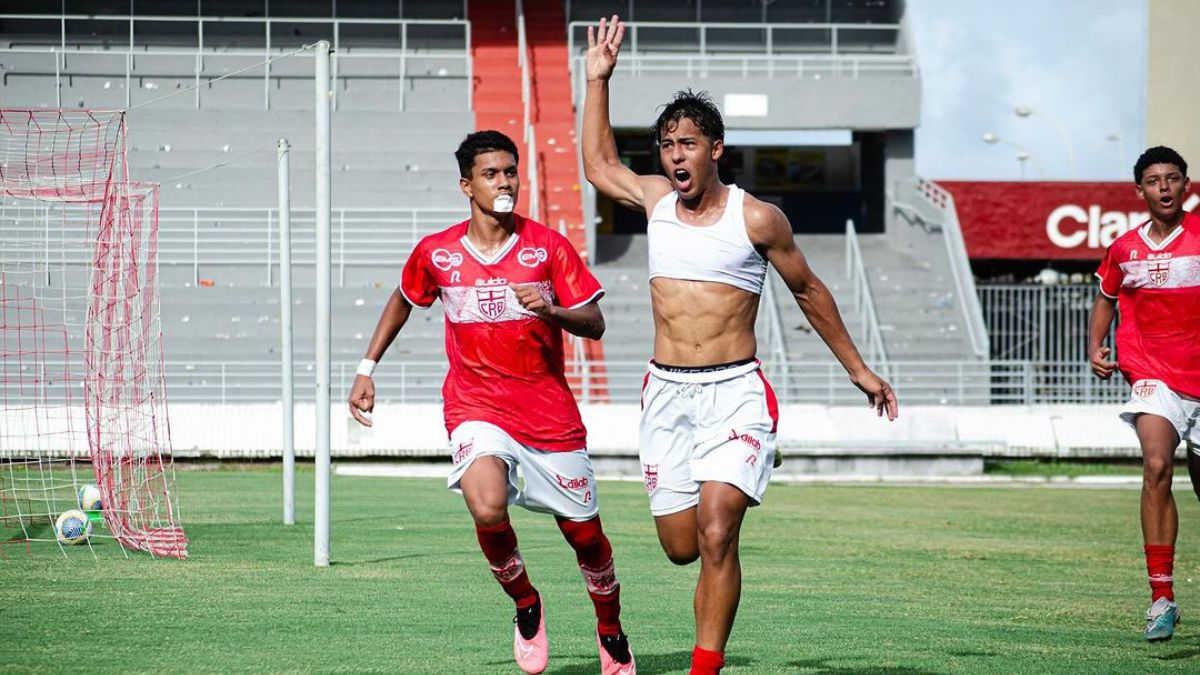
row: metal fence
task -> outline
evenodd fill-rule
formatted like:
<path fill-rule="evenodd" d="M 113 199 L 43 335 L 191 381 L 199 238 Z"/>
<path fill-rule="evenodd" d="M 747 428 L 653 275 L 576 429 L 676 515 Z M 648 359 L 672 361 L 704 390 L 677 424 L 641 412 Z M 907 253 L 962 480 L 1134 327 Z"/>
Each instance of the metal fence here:
<path fill-rule="evenodd" d="M 63 106 L 64 84 L 80 77 L 123 78 L 125 108 L 138 104 L 134 92 L 145 90 L 147 99 L 170 92 L 159 90 L 159 81 L 194 85 L 193 106 L 200 110 L 208 90 L 200 85 L 214 78 L 236 74 L 239 79 L 261 79 L 262 109 L 271 109 L 273 95 L 286 79 L 313 79 L 312 67 L 306 64 L 299 71 L 283 62 L 270 61 L 323 38 L 332 43 L 331 72 L 334 82 L 333 106 L 338 109 L 338 92 L 349 79 L 400 81 L 395 108 L 406 110 L 406 85 L 417 79 L 436 78 L 462 80 L 464 109 L 472 109 L 472 64 L 470 54 L 470 23 L 464 20 L 216 17 L 0 14 L 4 36 L 8 42 L 0 51 L 5 63 L 3 80 L 23 76 L 54 77 L 57 108 Z M 92 35 L 70 26 L 92 26 Z"/>
<path fill-rule="evenodd" d="M 1095 379 L 1084 361 L 893 361 L 879 371 L 894 384 L 902 405 L 1006 405 L 1119 403 L 1128 397 L 1127 387 L 1119 381 L 1101 382 Z M 168 362 L 165 373 L 171 402 L 237 403 L 281 400 L 279 363 L 266 361 L 223 362 L 219 361 Z M 764 365 L 764 370 L 782 403 L 863 405 L 865 396 L 850 384 L 843 368 L 833 360 L 820 362 L 794 361 Z M 579 384 L 577 397 L 584 402 L 638 403 L 646 361 L 607 361 L 601 364 L 575 361 L 567 376 Z M 445 361 L 408 362 L 384 360 L 374 376 L 380 401 L 394 403 L 438 403 L 446 367 Z M 333 370 L 335 400 L 346 398 L 358 362 L 335 363 Z M 312 401 L 315 395 L 313 366 L 299 363 L 295 372 L 297 400 Z"/>
<path fill-rule="evenodd" d="M 1082 362 L 1088 360 L 1087 349 L 1090 310 L 1098 288 L 1093 284 L 1075 284 L 1050 286 L 1027 284 L 1004 284 L 1000 285 L 981 285 L 977 288 L 989 334 L 991 356 L 1000 359 L 1024 359 L 1040 361 Z"/>

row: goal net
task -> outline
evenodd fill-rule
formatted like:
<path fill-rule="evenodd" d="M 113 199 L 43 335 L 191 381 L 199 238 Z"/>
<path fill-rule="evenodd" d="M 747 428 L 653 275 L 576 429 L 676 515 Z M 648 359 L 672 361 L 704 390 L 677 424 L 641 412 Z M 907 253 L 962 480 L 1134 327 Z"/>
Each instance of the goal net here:
<path fill-rule="evenodd" d="M 80 508 L 80 488 L 92 483 L 98 488 L 102 507 L 90 515 L 92 534 L 84 543 L 94 554 L 105 546 L 150 552 L 153 556 L 186 558 L 188 545 L 178 517 L 163 374 L 157 279 L 157 186 L 130 182 L 126 167 L 124 114 L 116 111 L 0 110 L 0 556 L 15 545 L 31 553 L 42 544 L 68 551 L 54 523 L 63 512 Z"/>

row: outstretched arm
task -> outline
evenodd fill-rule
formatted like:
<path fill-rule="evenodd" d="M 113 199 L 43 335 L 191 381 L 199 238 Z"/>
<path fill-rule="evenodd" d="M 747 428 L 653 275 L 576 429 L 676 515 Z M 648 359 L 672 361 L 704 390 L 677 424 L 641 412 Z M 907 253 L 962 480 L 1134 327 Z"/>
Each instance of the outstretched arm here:
<path fill-rule="evenodd" d="M 898 414 L 898 404 L 896 396 L 890 385 L 867 367 L 845 326 L 835 301 L 827 287 L 812 270 L 793 239 L 791 227 L 785 215 L 775 206 L 747 198 L 746 211 L 747 230 L 754 244 L 765 252 L 766 257 L 787 285 L 809 322 L 847 372 L 852 383 L 867 395 L 869 404 L 880 415 L 886 414 L 889 420 L 894 420 Z"/>
<path fill-rule="evenodd" d="M 537 284 L 509 284 L 518 300 L 525 309 L 535 314 L 541 319 L 574 335 L 598 341 L 605 331 L 605 323 L 597 299 L 576 308 L 570 309 L 556 305 L 542 293 Z"/>
<path fill-rule="evenodd" d="M 582 149 L 585 177 L 603 194 L 629 208 L 643 210 L 670 190 L 670 183 L 662 176 L 639 176 L 621 162 L 619 158 L 609 115 L 609 80 L 615 67 L 626 26 L 614 14 L 610 20 L 601 19 L 598 28 L 588 27 L 588 49 L 586 57 L 586 88 L 582 135 Z"/>
<path fill-rule="evenodd" d="M 378 363 L 384 354 L 410 316 L 412 306 L 397 287 L 393 292 L 383 310 L 368 347 L 365 358 Z M 361 424 L 370 427 L 373 422 L 362 413 L 368 413 L 373 410 L 375 399 L 375 387 L 371 377 L 360 374 L 355 377 L 348 400 L 351 415 Z"/>
<path fill-rule="evenodd" d="M 1104 345 L 1115 315 L 1116 301 L 1102 292 L 1098 292 L 1093 305 L 1089 323 L 1089 337 L 1088 352 L 1093 373 L 1100 379 L 1105 380 L 1110 378 L 1117 366 L 1116 362 L 1107 359 L 1112 350 Z"/>

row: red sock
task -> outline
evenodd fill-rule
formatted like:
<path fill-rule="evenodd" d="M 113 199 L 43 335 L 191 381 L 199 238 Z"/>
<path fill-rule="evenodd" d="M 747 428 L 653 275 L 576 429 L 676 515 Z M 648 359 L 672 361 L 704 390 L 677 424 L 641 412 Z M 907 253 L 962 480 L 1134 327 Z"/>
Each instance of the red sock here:
<path fill-rule="evenodd" d="M 693 648 L 691 667 L 688 675 L 719 675 L 720 670 L 724 665 L 724 652 L 707 650 L 697 645 Z"/>
<path fill-rule="evenodd" d="M 488 526 L 476 525 L 477 537 L 481 548 L 490 565 L 491 571 L 506 593 L 514 599 L 518 608 L 524 609 L 536 603 L 538 599 L 538 594 L 529 581 L 521 554 L 517 548 L 517 539 L 509 520 L 496 525 Z"/>
<path fill-rule="evenodd" d="M 1149 580 L 1152 593 L 1152 602 L 1156 601 L 1161 597 L 1174 601 L 1173 588 L 1173 564 L 1175 549 L 1174 545 L 1145 545 L 1144 549 Z"/>
<path fill-rule="evenodd" d="M 587 521 L 578 522 L 558 518 L 558 525 L 567 541 L 576 552 L 577 560 L 595 608 L 598 631 L 601 635 L 615 636 L 621 632 L 620 611 L 620 584 L 615 572 L 610 542 L 603 532 L 599 516 Z"/>

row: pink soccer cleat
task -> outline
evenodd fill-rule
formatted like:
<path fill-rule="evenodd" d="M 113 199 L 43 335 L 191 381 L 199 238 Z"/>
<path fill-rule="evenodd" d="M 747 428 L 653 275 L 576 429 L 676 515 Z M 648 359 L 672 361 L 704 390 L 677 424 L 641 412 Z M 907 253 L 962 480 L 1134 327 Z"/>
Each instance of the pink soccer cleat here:
<path fill-rule="evenodd" d="M 629 646 L 627 636 L 622 632 L 614 637 L 602 637 L 597 633 L 597 642 L 599 649 L 602 675 L 636 675 L 637 671 L 635 659 Z"/>
<path fill-rule="evenodd" d="M 513 652 L 515 660 L 523 672 L 533 674 L 542 673 L 548 665 L 548 641 L 542 603 L 539 596 L 538 602 L 526 609 L 518 609 L 515 619 Z"/>

